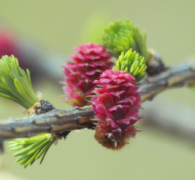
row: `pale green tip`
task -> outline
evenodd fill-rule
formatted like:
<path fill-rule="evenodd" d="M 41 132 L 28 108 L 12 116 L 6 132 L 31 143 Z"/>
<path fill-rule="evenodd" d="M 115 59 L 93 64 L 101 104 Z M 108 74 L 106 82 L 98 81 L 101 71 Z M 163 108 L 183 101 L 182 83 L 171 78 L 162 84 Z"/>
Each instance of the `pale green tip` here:
<path fill-rule="evenodd" d="M 32 87 L 30 73 L 28 69 L 25 71 L 19 67 L 19 64 L 17 58 L 16 59 L 13 55 L 11 56 L 3 56 L 0 60 L 0 97 L 3 97 L 11 100 L 19 104 L 25 108 L 28 109 L 34 105 L 38 100 L 38 99 Z"/>
<path fill-rule="evenodd" d="M 16 163 L 20 164 L 21 165 L 25 168 L 29 165 L 32 165 L 37 159 L 41 158 L 40 164 L 42 163 L 45 156 L 48 150 L 51 146 L 56 140 L 55 136 L 52 136 L 54 135 L 48 133 L 44 133 L 44 134 L 37 135 L 30 138 L 18 138 L 13 140 L 9 142 L 9 146 L 11 151 L 16 151 L 13 156 L 17 156 Z"/>
<path fill-rule="evenodd" d="M 129 73 L 136 78 L 137 82 L 138 82 L 145 77 L 145 72 L 147 67 L 145 62 L 145 58 L 141 56 L 137 53 L 131 49 L 125 53 L 123 51 L 116 62 L 116 64 L 113 68 L 113 70 L 121 70 Z"/>
<path fill-rule="evenodd" d="M 126 52 L 131 48 L 142 56 L 145 57 L 146 61 L 149 61 L 150 57 L 150 55 L 148 51 L 147 52 L 146 41 L 146 33 L 143 34 L 145 35 L 141 35 L 139 28 L 134 25 L 133 23 L 126 19 L 122 19 L 114 22 L 111 24 L 106 28 L 105 28 L 103 36 L 103 44 L 106 48 L 108 52 L 112 54 L 114 57 L 118 58 L 121 53 L 122 52 Z"/>

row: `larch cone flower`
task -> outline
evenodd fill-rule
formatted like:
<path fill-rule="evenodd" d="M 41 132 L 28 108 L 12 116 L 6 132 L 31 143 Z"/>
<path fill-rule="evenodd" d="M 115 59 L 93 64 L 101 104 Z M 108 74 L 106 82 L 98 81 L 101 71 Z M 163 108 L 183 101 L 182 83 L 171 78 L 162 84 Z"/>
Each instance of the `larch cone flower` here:
<path fill-rule="evenodd" d="M 10 56 L 13 55 L 18 58 L 21 59 L 19 56 L 20 53 L 17 45 L 17 39 L 10 31 L 9 33 L 9 29 L 0 29 L 0 58 L 2 58 L 2 56 L 6 55 Z M 21 63 L 20 61 L 20 65 L 21 67 Z"/>
<path fill-rule="evenodd" d="M 78 106 L 80 107 L 88 104 L 88 99 L 86 96 L 90 95 L 94 89 L 96 85 L 92 82 L 95 80 L 99 79 L 100 75 L 106 70 L 111 68 L 113 64 L 113 63 L 109 61 L 111 57 L 111 55 L 107 52 L 106 51 L 104 47 L 98 44 L 89 43 L 79 46 L 74 49 L 77 53 L 69 57 L 75 62 L 68 62 L 64 68 L 64 73 L 66 77 L 65 81 L 67 85 L 63 87 L 64 91 L 67 95 L 66 100 L 70 102 L 73 106 Z"/>
<path fill-rule="evenodd" d="M 92 103 L 93 109 L 96 114 L 95 118 L 97 119 L 98 123 L 95 129 L 95 139 L 101 144 L 105 147 L 116 150 L 117 149 L 121 149 L 124 145 L 128 143 L 130 137 L 135 137 L 137 131 L 138 131 L 134 125 L 137 121 L 142 120 L 143 117 L 138 115 L 141 104 L 141 98 L 138 92 L 138 86 L 136 85 L 136 81 L 134 77 L 130 74 L 124 71 L 112 70 L 106 70 L 101 76 L 99 80 L 94 81 L 95 85 L 100 85 L 100 88 L 95 88 L 94 93 L 96 94 L 92 98 Z"/>

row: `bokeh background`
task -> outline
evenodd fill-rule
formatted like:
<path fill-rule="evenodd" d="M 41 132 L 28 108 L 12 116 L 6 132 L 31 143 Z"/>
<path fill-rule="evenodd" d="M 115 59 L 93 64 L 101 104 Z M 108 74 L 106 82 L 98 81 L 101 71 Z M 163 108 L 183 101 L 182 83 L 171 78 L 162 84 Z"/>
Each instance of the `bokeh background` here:
<path fill-rule="evenodd" d="M 195 1 L 191 0 L 180 1 L 176 0 L 147 0 L 143 1 L 139 0 L 123 0 L 117 1 L 109 0 L 105 1 L 101 0 L 96 1 L 92 0 L 74 0 L 70 1 L 64 0 L 20 0 L 16 1 L 10 0 L 0 0 L 0 27 L 5 27 L 13 33 L 25 55 L 24 61 L 27 61 L 31 65 L 37 67 L 31 74 L 37 75 L 33 81 L 36 91 L 41 91 L 45 99 L 53 103 L 56 108 L 64 109 L 69 107 L 64 103 L 63 92 L 58 81 L 63 81 L 64 75 L 61 66 L 65 65 L 68 55 L 73 54 L 73 47 L 77 46 L 85 42 L 101 42 L 101 33 L 102 27 L 116 19 L 127 18 L 134 22 L 142 31 L 147 30 L 147 44 L 161 54 L 164 60 L 167 65 L 173 65 L 193 58 L 195 53 L 195 20 L 195 13 L 194 9 L 195 5 Z M 143 131 L 137 134 L 136 138 L 131 140 L 130 144 L 120 151 L 115 151 L 108 150 L 100 146 L 93 138 L 94 132 L 90 130 L 83 130 L 79 132 L 72 132 L 68 137 L 66 141 L 59 141 L 58 145 L 51 148 L 41 166 L 37 161 L 32 167 L 25 169 L 15 163 L 15 159 L 5 143 L 5 154 L 0 156 L 1 169 L 0 170 L 0 180 L 46 180 L 94 180 L 98 179 L 107 180 L 127 180 L 131 179 L 140 180 L 195 180 L 195 174 L 194 168 L 195 162 L 195 102 L 195 93 L 191 90 L 182 88 L 167 91 L 159 95 L 151 102 L 144 103 L 144 107 L 143 114 L 148 115 L 148 120 L 140 123 L 139 126 Z M 0 98 L 0 119 L 4 120 L 11 118 L 15 118 L 24 116 L 24 109 L 13 103 Z M 45 68 L 41 72 L 40 67 Z"/>

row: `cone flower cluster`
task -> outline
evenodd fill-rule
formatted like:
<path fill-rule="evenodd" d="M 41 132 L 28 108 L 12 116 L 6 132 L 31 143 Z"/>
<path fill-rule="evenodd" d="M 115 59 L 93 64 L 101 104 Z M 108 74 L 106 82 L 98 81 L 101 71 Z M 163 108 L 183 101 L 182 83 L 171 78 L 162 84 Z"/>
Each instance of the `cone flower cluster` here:
<path fill-rule="evenodd" d="M 130 137 L 135 137 L 137 130 L 134 124 L 138 121 L 144 117 L 138 115 L 139 108 L 141 107 L 141 98 L 138 92 L 138 86 L 136 85 L 136 81 L 134 77 L 130 74 L 126 72 L 118 70 L 107 70 L 101 75 L 99 80 L 94 81 L 95 85 L 100 85 L 100 88 L 95 88 L 94 93 L 96 94 L 92 98 L 92 103 L 93 109 L 96 114 L 95 118 L 98 120 L 98 124 L 95 129 L 96 133 L 95 134 L 95 139 L 101 144 L 105 147 L 112 149 L 120 149 L 126 144 L 127 144 Z"/>
<path fill-rule="evenodd" d="M 106 70 L 111 68 L 113 64 L 113 63 L 109 61 L 111 57 L 111 55 L 107 52 L 106 51 L 104 47 L 100 45 L 91 43 L 87 43 L 75 48 L 76 54 L 75 54 L 69 57 L 75 62 L 68 62 L 64 68 L 64 73 L 66 77 L 65 81 L 67 85 L 63 87 L 65 94 L 67 94 L 66 100 L 71 104 L 74 106 L 78 106 L 80 107 L 88 104 L 88 100 L 86 96 L 90 95 L 94 89 L 96 85 L 92 82 L 95 80 L 99 79 L 100 75 L 101 74 Z"/>

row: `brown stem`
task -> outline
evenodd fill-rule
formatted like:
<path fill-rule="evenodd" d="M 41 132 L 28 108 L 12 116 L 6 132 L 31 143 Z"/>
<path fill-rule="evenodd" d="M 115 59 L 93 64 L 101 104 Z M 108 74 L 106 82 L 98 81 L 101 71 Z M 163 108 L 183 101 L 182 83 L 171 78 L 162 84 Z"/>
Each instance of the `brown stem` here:
<path fill-rule="evenodd" d="M 38 134 L 46 132 L 51 133 L 62 133 L 66 131 L 70 131 L 78 129 L 89 128 L 93 126 L 91 119 L 94 115 L 94 113 L 91 106 L 86 106 L 81 108 L 74 108 L 66 110 L 61 110 L 55 109 L 48 112 L 44 114 L 31 116 L 32 117 L 27 117 L 22 119 L 9 121 L 4 121 L 0 122 L 0 141 L 21 137 L 29 137 Z M 140 87 L 139 91 L 142 96 L 142 101 L 151 100 L 158 94 L 163 91 L 170 88 L 180 87 L 187 86 L 195 85 L 195 62 L 181 65 L 178 65 L 168 69 L 159 75 L 147 77 L 140 83 Z"/>
<path fill-rule="evenodd" d="M 35 115 L 21 119 L 1 122 L 0 125 L 0 140 L 4 140 L 21 137 L 29 137 L 38 134 L 47 132 L 50 133 L 59 133 L 59 134 L 66 131 L 70 131 L 78 129 L 89 128 L 92 126 L 92 122 L 90 120 L 94 115 L 94 113 L 91 106 L 87 106 L 80 108 L 76 107 L 71 109 L 65 110 L 61 110 L 55 109 L 48 112 L 44 114 L 36 115 Z"/>
<path fill-rule="evenodd" d="M 190 62 L 192 63 L 188 63 L 174 66 L 161 73 L 160 74 L 155 76 L 151 76 L 146 78 L 140 83 L 140 87 L 139 91 L 142 95 L 142 102 L 146 101 L 147 100 L 152 100 L 156 95 L 165 90 L 172 88 L 180 87 L 189 86 L 195 85 L 195 62 Z"/>

